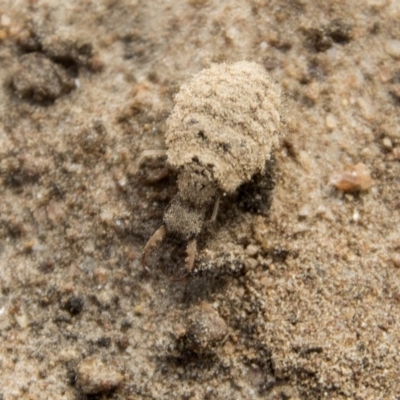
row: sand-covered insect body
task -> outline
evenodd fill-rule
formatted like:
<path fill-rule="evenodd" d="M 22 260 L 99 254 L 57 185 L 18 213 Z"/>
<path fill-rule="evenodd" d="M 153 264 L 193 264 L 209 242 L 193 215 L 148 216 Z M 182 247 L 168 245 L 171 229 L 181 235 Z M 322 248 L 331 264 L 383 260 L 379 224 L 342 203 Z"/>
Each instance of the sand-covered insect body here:
<path fill-rule="evenodd" d="M 203 70 L 182 86 L 175 98 L 175 105 L 167 121 L 166 140 L 168 165 L 178 172 L 178 191 L 165 212 L 163 224 L 150 239 L 143 250 L 143 263 L 148 252 L 164 238 L 167 233 L 175 234 L 188 242 L 186 266 L 189 271 L 193 266 L 196 250 L 196 236 L 201 232 L 208 209 L 214 204 L 213 216 L 216 216 L 219 196 L 234 194 L 239 186 L 250 181 L 255 175 L 264 173 L 266 166 L 279 142 L 282 135 L 281 122 L 281 91 L 279 86 L 274 83 L 262 66 L 254 62 L 241 61 L 233 64 L 215 64 Z"/>

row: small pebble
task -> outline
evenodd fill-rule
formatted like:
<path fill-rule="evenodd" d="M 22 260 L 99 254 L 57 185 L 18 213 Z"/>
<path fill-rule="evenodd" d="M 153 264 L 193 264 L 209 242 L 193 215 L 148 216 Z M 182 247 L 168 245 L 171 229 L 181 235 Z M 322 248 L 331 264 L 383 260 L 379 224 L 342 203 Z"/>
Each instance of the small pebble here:
<path fill-rule="evenodd" d="M 20 327 L 21 329 L 25 329 L 28 327 L 29 323 L 28 317 L 27 317 L 26 313 L 22 312 L 20 313 L 16 313 L 14 316 L 16 321 Z"/>
<path fill-rule="evenodd" d="M 393 264 L 396 268 L 400 268 L 400 255 L 399 253 L 395 253 L 391 255 L 391 260 Z"/>
<path fill-rule="evenodd" d="M 356 101 L 360 109 L 362 115 L 365 119 L 369 121 L 373 119 L 376 115 L 376 109 L 373 104 L 372 102 L 367 99 L 360 97 L 359 96 Z"/>
<path fill-rule="evenodd" d="M 252 270 L 256 268 L 258 266 L 259 262 L 254 258 L 249 258 L 245 260 L 245 265 L 248 270 Z"/>
<path fill-rule="evenodd" d="M 67 349 L 62 349 L 58 354 L 58 359 L 63 362 L 70 362 L 76 360 L 78 357 L 78 353 L 75 349 L 69 348 L 65 348 Z"/>
<path fill-rule="evenodd" d="M 259 46 L 260 46 L 260 50 L 263 51 L 267 50 L 269 46 L 267 42 L 266 41 L 262 41 Z"/>
<path fill-rule="evenodd" d="M 94 271 L 94 279 L 97 285 L 101 285 L 106 283 L 108 276 L 107 270 L 104 268 L 100 268 L 102 267 L 98 268 Z"/>
<path fill-rule="evenodd" d="M 195 307 L 188 313 L 186 321 L 186 343 L 196 351 L 202 351 L 211 348 L 223 340 L 228 335 L 228 327 L 226 323 L 219 315 L 212 305 L 208 303 L 202 302 L 199 306 Z"/>
<path fill-rule="evenodd" d="M 391 56 L 394 58 L 399 59 L 400 59 L 400 40 L 392 39 L 394 40 L 389 40 L 385 42 L 384 47 L 385 51 Z"/>
<path fill-rule="evenodd" d="M 336 117 L 332 114 L 328 114 L 326 117 L 326 125 L 329 129 L 333 129 L 337 127 L 337 121 Z"/>
<path fill-rule="evenodd" d="M 100 359 L 93 357 L 88 357 L 79 363 L 77 373 L 77 383 L 85 394 L 95 394 L 109 391 L 119 385 L 123 381 L 123 376 L 117 371 L 108 365 L 105 365 Z"/>
<path fill-rule="evenodd" d="M 387 2 L 387 0 L 368 0 L 367 3 L 370 6 L 376 8 L 381 8 L 385 6 Z"/>
<path fill-rule="evenodd" d="M 247 246 L 246 250 L 246 254 L 251 257 L 253 257 L 257 255 L 259 251 L 259 246 L 251 244 Z"/>
<path fill-rule="evenodd" d="M 354 222 L 358 222 L 360 219 L 360 215 L 358 211 L 355 211 L 352 216 L 353 223 Z"/>
<path fill-rule="evenodd" d="M 83 309 L 84 305 L 84 301 L 83 297 L 74 295 L 68 298 L 62 307 L 72 315 L 77 315 L 81 313 Z"/>
<path fill-rule="evenodd" d="M 388 150 L 390 150 L 392 147 L 392 142 L 390 138 L 386 137 L 385 137 L 382 142 L 384 147 Z"/>
<path fill-rule="evenodd" d="M 69 92 L 74 89 L 74 84 L 73 79 L 69 76 L 68 72 L 59 65 L 39 53 L 29 53 L 21 56 L 18 68 L 13 72 L 12 79 L 12 87 L 17 95 L 21 98 L 34 101 L 39 103 L 52 101 L 64 94 Z"/>
<path fill-rule="evenodd" d="M 304 223 L 300 223 L 296 225 L 293 228 L 292 232 L 293 234 L 297 234 L 305 232 L 310 228 L 305 224 Z"/>
<path fill-rule="evenodd" d="M 398 160 L 400 160 L 400 147 L 397 147 L 393 149 L 393 153 L 394 157 Z"/>
<path fill-rule="evenodd" d="M 1 26 L 5 27 L 9 27 L 11 24 L 11 19 L 8 15 L 4 14 L 3 14 L 0 19 L 0 22 Z"/>
<path fill-rule="evenodd" d="M 271 276 L 265 275 L 261 277 L 260 282 L 264 287 L 264 288 L 268 290 L 269 289 L 273 289 L 276 284 L 275 280 L 270 277 Z"/>
<path fill-rule="evenodd" d="M 321 92 L 321 88 L 319 83 L 317 82 L 311 82 L 310 84 L 305 86 L 304 93 L 307 98 L 313 101 L 317 101 L 320 96 Z"/>
<path fill-rule="evenodd" d="M 101 221 L 109 225 L 111 225 L 113 220 L 114 216 L 113 212 L 108 210 L 103 210 L 100 215 L 100 217 Z"/>
<path fill-rule="evenodd" d="M 306 204 L 299 210 L 298 215 L 301 218 L 306 218 L 310 216 L 310 211 L 311 213 L 310 206 L 307 204 Z"/>
<path fill-rule="evenodd" d="M 367 190 L 371 187 L 373 182 L 368 169 L 366 165 L 362 163 L 357 164 L 352 166 L 348 166 L 345 170 L 339 173 L 335 173 L 331 178 L 330 183 L 334 186 L 339 190 L 346 192 L 353 192 Z"/>
<path fill-rule="evenodd" d="M 61 219 L 64 215 L 64 210 L 62 204 L 58 202 L 52 201 L 47 207 L 46 209 L 48 217 L 51 222 L 55 223 Z"/>
<path fill-rule="evenodd" d="M 143 315 L 144 312 L 143 307 L 140 303 L 138 306 L 137 304 L 134 308 L 134 311 L 135 315 Z"/>

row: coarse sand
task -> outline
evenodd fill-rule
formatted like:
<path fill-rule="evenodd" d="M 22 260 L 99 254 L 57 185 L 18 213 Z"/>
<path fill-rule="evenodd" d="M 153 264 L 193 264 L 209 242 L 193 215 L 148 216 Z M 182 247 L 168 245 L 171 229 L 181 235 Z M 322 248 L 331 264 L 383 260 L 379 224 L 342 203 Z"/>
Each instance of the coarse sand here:
<path fill-rule="evenodd" d="M 396 0 L 335 0 L 323 2 L 308 0 L 100 0 L 28 0 L 0 0 L 0 286 L 0 400 L 156 399 L 353 399 L 360 400 L 399 399 L 400 386 L 400 2 Z M 258 214 L 250 205 L 258 187 L 246 186 L 242 193 L 222 198 L 216 221 L 207 225 L 199 237 L 195 269 L 182 279 L 186 243 L 169 237 L 148 255 L 148 271 L 140 264 L 143 247 L 162 222 L 164 211 L 177 191 L 176 174 L 164 161 L 166 123 L 181 85 L 212 63 L 245 61 L 258 62 L 284 91 L 285 138 L 276 152 L 268 179 L 275 185 L 267 214 Z"/>

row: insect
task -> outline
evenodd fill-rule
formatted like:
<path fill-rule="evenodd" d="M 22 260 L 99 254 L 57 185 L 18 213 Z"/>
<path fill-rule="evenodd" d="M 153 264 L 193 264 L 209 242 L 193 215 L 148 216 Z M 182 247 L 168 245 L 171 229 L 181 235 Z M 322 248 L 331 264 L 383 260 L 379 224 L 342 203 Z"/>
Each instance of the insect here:
<path fill-rule="evenodd" d="M 163 223 L 149 239 L 142 252 L 142 264 L 146 267 L 146 255 L 170 234 L 176 235 L 187 242 L 185 268 L 189 273 L 194 265 L 197 249 L 196 239 L 204 226 L 207 212 L 213 207 L 211 220 L 217 217 L 220 196 L 234 194 L 240 185 L 250 182 L 255 175 L 265 172 L 266 166 L 279 142 L 282 135 L 281 122 L 282 95 L 280 87 L 272 81 L 262 66 L 254 62 L 241 61 L 231 64 L 225 63 L 213 65 L 203 70 L 182 86 L 175 98 L 175 105 L 166 123 L 167 162 L 178 174 L 178 191 L 164 213 Z"/>

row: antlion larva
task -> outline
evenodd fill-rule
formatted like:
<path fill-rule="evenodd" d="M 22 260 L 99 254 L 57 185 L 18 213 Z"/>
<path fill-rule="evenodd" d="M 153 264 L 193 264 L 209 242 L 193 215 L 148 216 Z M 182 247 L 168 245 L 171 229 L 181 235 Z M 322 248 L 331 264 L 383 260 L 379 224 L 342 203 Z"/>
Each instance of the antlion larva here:
<path fill-rule="evenodd" d="M 194 263 L 196 251 L 196 237 L 201 232 L 207 210 L 214 204 L 213 219 L 216 215 L 220 195 L 231 195 L 243 184 L 251 181 L 255 175 L 264 173 L 274 150 L 278 145 L 282 135 L 281 122 L 281 105 L 282 99 L 280 87 L 272 81 L 263 67 L 255 62 L 242 61 L 232 64 L 215 64 L 203 70 L 182 86 L 175 98 L 175 105 L 166 123 L 166 140 L 168 164 L 178 172 L 178 191 L 165 212 L 163 224 L 149 240 L 143 250 L 143 264 L 147 253 L 163 239 L 167 233 L 172 233 L 188 241 L 186 267 L 191 270 Z"/>

